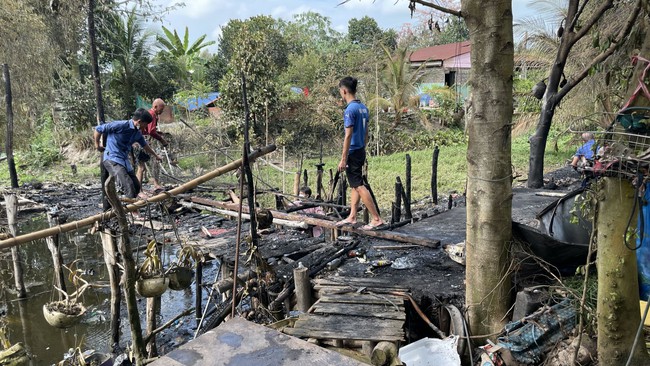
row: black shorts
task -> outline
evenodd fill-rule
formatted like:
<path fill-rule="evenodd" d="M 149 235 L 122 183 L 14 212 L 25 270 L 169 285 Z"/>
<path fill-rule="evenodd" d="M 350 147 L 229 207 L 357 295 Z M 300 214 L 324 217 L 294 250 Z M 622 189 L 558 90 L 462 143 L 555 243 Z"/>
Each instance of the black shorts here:
<path fill-rule="evenodd" d="M 356 188 L 364 184 L 363 180 L 362 171 L 363 166 L 365 162 L 366 156 L 365 148 L 362 148 L 349 152 L 347 160 L 346 174 L 347 176 L 348 182 L 351 188 Z"/>
<path fill-rule="evenodd" d="M 135 148 L 134 149 L 134 154 L 136 158 L 136 162 L 139 163 L 147 163 L 151 158 L 149 154 L 142 148 L 141 147 L 137 147 Z"/>

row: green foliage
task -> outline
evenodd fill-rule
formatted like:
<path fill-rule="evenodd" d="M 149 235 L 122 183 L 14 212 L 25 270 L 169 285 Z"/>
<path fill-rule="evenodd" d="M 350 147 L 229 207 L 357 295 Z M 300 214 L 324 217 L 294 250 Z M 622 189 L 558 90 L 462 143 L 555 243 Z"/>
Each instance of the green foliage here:
<path fill-rule="evenodd" d="M 348 39 L 352 44 L 359 45 L 363 48 L 371 48 L 378 44 L 386 47 L 391 50 L 395 49 L 397 45 L 397 35 L 395 31 L 391 30 L 384 32 L 378 25 L 375 19 L 365 16 L 361 19 L 353 18 L 348 22 Z"/>
<path fill-rule="evenodd" d="M 286 42 L 289 55 L 301 55 L 312 52 L 316 52 L 322 55 L 331 52 L 342 39 L 343 35 L 332 28 L 330 19 L 318 13 L 312 12 L 307 12 L 294 15 L 292 21 L 286 22 L 279 20 L 280 31 L 284 36 Z"/>
<path fill-rule="evenodd" d="M 54 134 L 53 124 L 51 116 L 47 116 L 42 119 L 40 126 L 37 127 L 28 149 L 25 153 L 25 158 L 33 168 L 47 166 L 54 163 L 62 158 L 59 151 L 59 146 L 55 139 Z"/>
<path fill-rule="evenodd" d="M 441 125 L 449 127 L 460 127 L 460 118 L 456 118 L 455 115 L 463 108 L 460 99 L 454 89 L 444 86 L 431 85 L 423 88 L 423 92 L 432 97 L 433 104 L 433 108 L 424 108 L 420 111 L 428 121 L 436 120 Z"/>
<path fill-rule="evenodd" d="M 219 39 L 219 54 L 223 56 L 228 63 L 232 65 L 233 57 L 237 57 L 238 52 L 241 56 L 241 45 L 247 42 L 247 37 L 256 34 L 263 34 L 267 48 L 258 52 L 264 52 L 269 64 L 274 64 L 279 73 L 286 68 L 288 61 L 288 51 L 287 44 L 283 35 L 280 31 L 280 25 L 276 20 L 269 16 L 256 16 L 245 20 L 231 19 L 222 29 L 222 33 Z"/>
<path fill-rule="evenodd" d="M 222 109 L 225 116 L 234 120 L 241 119 L 245 115 L 245 111 L 242 94 L 242 76 L 246 77 L 246 91 L 253 132 L 258 135 L 262 135 L 262 123 L 254 123 L 258 121 L 265 121 L 268 116 L 272 116 L 278 106 L 279 87 L 277 81 L 277 76 L 280 66 L 269 57 L 269 53 L 280 45 L 273 43 L 272 33 L 260 30 L 257 23 L 258 19 L 265 19 L 265 17 L 256 17 L 241 24 L 239 39 L 233 45 L 232 56 L 228 65 L 228 70 L 220 84 L 221 95 L 218 103 Z"/>

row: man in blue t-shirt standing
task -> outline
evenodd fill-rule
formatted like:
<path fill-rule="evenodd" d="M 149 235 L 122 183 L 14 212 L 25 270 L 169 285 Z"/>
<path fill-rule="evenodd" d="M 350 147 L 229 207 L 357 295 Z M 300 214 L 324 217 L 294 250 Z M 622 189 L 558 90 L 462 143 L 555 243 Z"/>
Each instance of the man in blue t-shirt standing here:
<path fill-rule="evenodd" d="M 135 111 L 131 120 L 125 121 L 115 121 L 96 126 L 93 135 L 95 147 L 98 151 L 103 152 L 103 164 L 110 176 L 114 177 L 122 188 L 124 194 L 130 198 L 135 198 L 140 191 L 141 186 L 135 174 L 129 158 L 129 154 L 131 150 L 133 143 L 137 142 L 146 152 L 155 157 L 159 162 L 163 159 L 148 145 L 139 129 L 145 126 L 152 121 L 152 116 L 145 108 L 140 108 Z M 101 145 L 101 136 L 106 133 L 106 146 Z"/>
<path fill-rule="evenodd" d="M 358 80 L 349 76 L 342 79 L 339 84 L 340 95 L 347 104 L 344 114 L 345 135 L 343 145 L 341 161 L 338 166 L 338 172 L 345 171 L 351 190 L 351 210 L 349 216 L 335 225 L 339 226 L 352 225 L 356 223 L 356 219 L 359 200 L 363 202 L 371 216 L 371 221 L 359 229 L 366 230 L 377 230 L 385 224 L 380 216 L 368 189 L 364 184 L 362 173 L 362 169 L 366 159 L 366 153 L 365 148 L 368 137 L 367 133 L 369 120 L 369 113 L 367 107 L 356 98 Z"/>

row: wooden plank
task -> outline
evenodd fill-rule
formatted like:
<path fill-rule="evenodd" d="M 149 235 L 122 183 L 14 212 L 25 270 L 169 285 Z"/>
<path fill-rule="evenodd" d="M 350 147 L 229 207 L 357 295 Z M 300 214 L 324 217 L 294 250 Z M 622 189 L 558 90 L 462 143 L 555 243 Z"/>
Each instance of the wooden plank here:
<path fill-rule="evenodd" d="M 335 352 L 287 335 L 266 327 L 238 318 L 234 318 L 222 324 L 218 327 L 183 345 L 150 364 L 154 366 L 215 366 L 238 365 L 267 365 L 290 366 L 328 366 L 332 365 L 351 366 L 361 366 L 365 364 Z"/>
<path fill-rule="evenodd" d="M 318 305 L 313 307 L 313 313 L 318 314 L 333 314 L 354 316 L 369 317 L 398 320 L 405 321 L 406 317 L 403 307 L 393 307 L 389 305 L 369 304 L 347 304 L 322 302 Z"/>
<path fill-rule="evenodd" d="M 367 331 L 370 333 L 376 332 L 394 334 L 399 333 L 401 334 L 404 321 L 387 319 L 383 319 L 337 315 L 301 314 L 299 318 L 296 322 L 294 328 L 312 329 L 319 330 L 328 330 L 346 332 L 356 332 L 363 333 Z"/>
<path fill-rule="evenodd" d="M 354 292 L 362 288 L 370 292 L 382 293 L 395 292 L 409 292 L 410 290 L 405 288 L 393 287 L 373 287 L 346 285 L 337 286 L 323 285 L 314 285 L 313 287 L 314 289 L 323 293 L 334 293 L 338 292 L 341 293 L 350 292 Z"/>
<path fill-rule="evenodd" d="M 349 303 L 382 304 L 394 304 L 398 306 L 404 306 L 404 298 L 400 296 L 379 294 L 368 294 L 346 293 L 344 294 L 321 294 L 320 301 L 322 302 L 345 303 Z"/>
<path fill-rule="evenodd" d="M 403 285 L 395 284 L 390 282 L 386 280 L 375 278 L 364 278 L 342 277 L 337 277 L 336 279 L 332 278 L 322 278 L 313 280 L 314 285 L 333 286 L 344 286 L 349 285 L 355 287 L 365 287 L 398 288 L 402 289 L 405 287 Z"/>
<path fill-rule="evenodd" d="M 284 331 L 287 334 L 298 337 L 306 338 L 329 339 L 374 341 L 376 342 L 385 341 L 391 342 L 404 341 L 404 334 L 399 335 L 373 334 L 363 334 L 356 331 L 345 332 L 321 330 L 316 330 L 296 328 L 285 328 Z"/>

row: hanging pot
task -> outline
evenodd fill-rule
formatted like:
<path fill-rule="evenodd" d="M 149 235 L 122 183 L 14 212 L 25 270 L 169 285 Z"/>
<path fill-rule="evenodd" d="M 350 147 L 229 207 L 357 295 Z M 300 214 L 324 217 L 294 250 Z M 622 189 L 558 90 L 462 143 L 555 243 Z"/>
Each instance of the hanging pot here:
<path fill-rule="evenodd" d="M 532 89 L 532 92 L 535 98 L 541 100 L 543 97 L 547 87 L 544 80 L 542 80 L 536 84 L 535 85 Z"/>
<path fill-rule="evenodd" d="M 136 290 L 141 296 L 146 297 L 154 297 L 162 295 L 167 289 L 169 285 L 169 278 L 162 276 L 158 276 L 160 277 L 142 278 L 136 281 Z"/>
<path fill-rule="evenodd" d="M 183 290 L 189 287 L 192 283 L 194 276 L 194 272 L 191 268 L 179 266 L 170 269 L 167 275 L 169 279 L 169 288 L 176 291 Z"/>
<path fill-rule="evenodd" d="M 71 303 L 64 301 L 53 301 L 55 302 L 50 302 L 43 305 L 43 314 L 46 320 L 51 326 L 59 328 L 68 328 L 78 323 L 87 309 L 81 304 L 77 303 Z"/>

